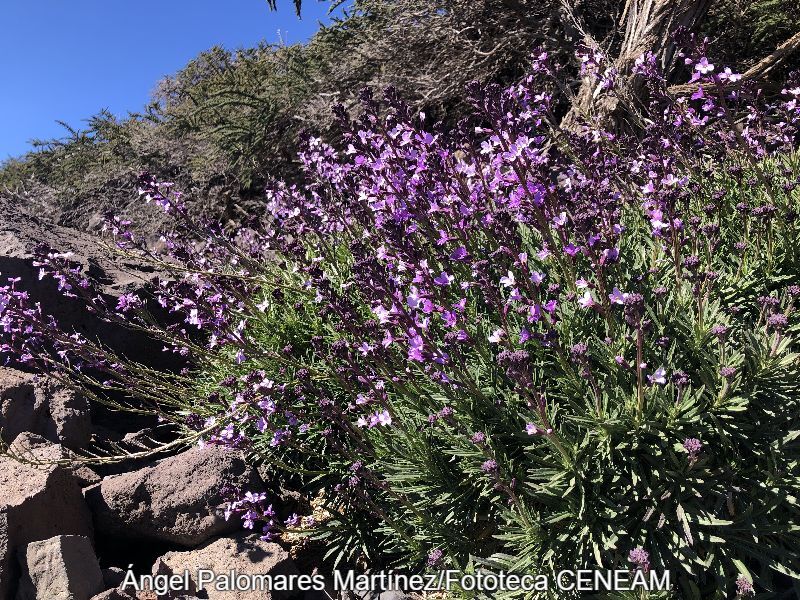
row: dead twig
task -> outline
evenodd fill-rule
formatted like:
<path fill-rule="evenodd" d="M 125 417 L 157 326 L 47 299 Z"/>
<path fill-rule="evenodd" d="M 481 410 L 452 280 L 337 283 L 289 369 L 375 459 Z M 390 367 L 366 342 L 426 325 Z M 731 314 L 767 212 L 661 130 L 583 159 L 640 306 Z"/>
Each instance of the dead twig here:
<path fill-rule="evenodd" d="M 752 67 L 743 73 L 740 81 L 758 81 L 767 77 L 771 71 L 779 65 L 792 53 L 800 47 L 800 30 L 796 34 L 778 46 L 774 52 L 760 60 Z M 696 92 L 700 84 L 696 83 L 669 86 L 668 93 L 675 95 L 679 95 Z M 720 84 L 724 86 L 728 86 L 732 84 L 727 81 Z"/>

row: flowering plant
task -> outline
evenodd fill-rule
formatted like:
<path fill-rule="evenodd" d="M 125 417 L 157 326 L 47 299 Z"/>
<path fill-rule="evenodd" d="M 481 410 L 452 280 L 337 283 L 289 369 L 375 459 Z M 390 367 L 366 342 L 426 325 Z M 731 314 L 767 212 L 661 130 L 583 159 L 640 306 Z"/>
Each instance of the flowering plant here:
<path fill-rule="evenodd" d="M 145 174 L 141 193 L 178 217 L 178 232 L 165 238 L 169 259 L 144 249 L 118 218 L 108 223 L 120 251 L 149 258 L 174 275 L 153 287 L 153 298 L 186 322 L 159 329 L 143 298 L 128 295 L 111 307 L 91 292 L 91 283 L 54 252 L 42 257 L 43 271 L 59 278 L 66 293 L 83 294 L 93 310 L 156 334 L 195 362 L 195 372 L 152 374 L 80 336 L 62 333 L 11 284 L 3 294 L 6 347 L 27 363 L 52 368 L 94 389 L 123 390 L 208 443 L 247 449 L 274 470 L 324 494 L 328 517 L 313 530 L 340 559 L 365 554 L 375 563 L 468 569 L 476 564 L 525 572 L 580 567 L 672 570 L 686 597 L 723 597 L 727 590 L 783 589 L 798 576 L 798 433 L 800 366 L 798 357 L 797 144 L 800 86 L 789 83 L 778 101 L 768 102 L 750 85 L 700 54 L 683 56 L 696 87 L 687 96 L 671 97 L 651 57 L 643 56 L 636 67 L 649 99 L 629 132 L 607 132 L 587 115 L 577 132 L 557 126 L 558 71 L 543 53 L 535 56 L 530 76 L 508 90 L 474 84 L 467 91 L 475 115 L 449 130 L 412 113 L 390 89 L 381 105 L 365 90 L 357 122 L 338 109 L 342 138 L 336 147 L 309 135 L 300 156 L 306 179 L 302 185 L 275 182 L 267 191 L 267 210 L 233 234 L 210 227 L 199 241 L 179 193 Z M 230 504 L 251 528 L 261 519 L 267 537 L 300 521 L 280 522 L 266 497 L 251 494 Z M 614 76 L 596 54 L 582 62 L 611 91 Z"/>

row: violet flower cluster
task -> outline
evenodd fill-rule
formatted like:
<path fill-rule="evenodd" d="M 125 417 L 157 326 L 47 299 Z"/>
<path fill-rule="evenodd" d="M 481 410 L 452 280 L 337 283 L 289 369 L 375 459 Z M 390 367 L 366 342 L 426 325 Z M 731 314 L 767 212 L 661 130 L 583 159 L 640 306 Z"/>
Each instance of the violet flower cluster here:
<path fill-rule="evenodd" d="M 380 102 L 366 89 L 358 119 L 337 108 L 341 137 L 332 142 L 307 134 L 300 153 L 303 182 L 274 182 L 266 192 L 265 210 L 234 232 L 190 220 L 183 197 L 170 185 L 142 175 L 141 194 L 175 216 L 176 230 L 163 238 L 166 255 L 147 249 L 124 222 L 109 215 L 108 231 L 121 253 L 153 263 L 166 273 L 146 292 L 126 294 L 110 305 L 70 258 L 43 248 L 42 273 L 104 317 L 150 333 L 193 365 L 183 373 L 154 375 L 78 334 L 64 332 L 11 281 L 0 294 L 6 353 L 31 366 L 57 371 L 94 390 L 127 391 L 134 405 L 158 412 L 205 443 L 246 450 L 279 473 L 292 473 L 312 489 L 324 488 L 332 516 L 319 533 L 347 559 L 365 551 L 394 564 L 465 567 L 476 557 L 494 567 L 533 571 L 597 564 L 674 570 L 696 585 L 747 592 L 736 563 L 760 567 L 759 584 L 771 590 L 771 572 L 797 569 L 797 533 L 777 525 L 798 518 L 797 504 L 786 500 L 799 476 L 791 429 L 800 410 L 798 352 L 797 151 L 800 85 L 790 81 L 778 99 L 766 101 L 754 86 L 711 60 L 702 42 L 681 54 L 696 90 L 684 96 L 672 96 L 651 55 L 637 60 L 636 73 L 647 90 L 647 106 L 631 116 L 634 128 L 608 131 L 587 114 L 578 132 L 558 124 L 559 71 L 544 53 L 535 53 L 530 74 L 509 89 L 473 84 L 466 90 L 474 116 L 449 129 L 411 110 L 389 89 Z M 228 512 L 269 537 L 278 526 L 267 496 L 249 494 L 231 501 Z M 613 94 L 615 73 L 595 50 L 581 52 L 584 75 L 593 75 Z M 166 326 L 152 315 L 156 307 L 171 317 Z M 764 490 L 765 471 L 776 481 Z"/>

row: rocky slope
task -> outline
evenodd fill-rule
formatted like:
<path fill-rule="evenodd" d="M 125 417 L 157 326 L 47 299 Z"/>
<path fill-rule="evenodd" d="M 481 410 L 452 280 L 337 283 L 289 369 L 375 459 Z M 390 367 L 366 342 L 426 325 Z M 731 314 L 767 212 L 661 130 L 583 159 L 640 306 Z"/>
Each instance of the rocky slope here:
<path fill-rule="evenodd" d="M 26 372 L 8 366 L 0 368 L 0 438 L 9 450 L 0 459 L 0 600 L 163 600 L 199 598 L 214 600 L 346 598 L 333 592 L 249 591 L 199 590 L 194 577 L 186 578 L 182 591 L 159 593 L 133 588 L 130 576 L 172 576 L 206 567 L 220 573 L 308 575 L 319 570 L 313 557 L 295 562 L 296 553 L 288 545 L 264 542 L 224 517 L 224 501 L 220 492 L 227 484 L 258 492 L 268 486 L 238 452 L 214 447 L 192 447 L 171 455 L 95 467 L 75 460 L 82 452 L 108 440 L 124 444 L 153 434 L 154 423 L 93 406 L 78 393 L 44 374 Z M 49 222 L 19 204 L 0 198 L 0 285 L 13 278 L 63 324 L 120 352 L 161 369 L 177 368 L 153 340 L 99 320 L 80 305 L 59 295 L 52 280 L 40 280 L 32 249 L 41 242 L 61 252 L 74 252 L 74 258 L 100 282 L 109 300 L 140 287 L 155 275 L 151 270 L 115 259 L 96 238 Z M 386 600 L 399 597 L 393 591 L 362 596 Z"/>

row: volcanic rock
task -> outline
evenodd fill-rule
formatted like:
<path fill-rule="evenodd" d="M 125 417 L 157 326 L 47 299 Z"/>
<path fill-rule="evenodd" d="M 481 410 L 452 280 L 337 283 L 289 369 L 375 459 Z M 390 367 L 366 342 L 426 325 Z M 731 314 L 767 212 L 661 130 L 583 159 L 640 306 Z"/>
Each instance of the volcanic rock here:
<path fill-rule="evenodd" d="M 90 541 L 87 537 L 71 535 L 62 535 L 45 540 L 32 542 L 19 549 L 20 562 L 23 566 L 23 574 L 15 600 L 87 600 L 104 589 L 102 574 Z"/>
<path fill-rule="evenodd" d="M 162 345 L 143 333 L 133 331 L 115 322 L 108 322 L 86 309 L 85 303 L 81 299 L 65 297 L 58 289 L 57 284 L 51 277 L 40 278 L 40 268 L 35 263 L 35 249 L 42 243 L 60 253 L 70 253 L 70 259 L 98 285 L 98 292 L 112 308 L 116 306 L 120 295 L 141 290 L 158 275 L 151 265 L 114 254 L 100 239 L 73 229 L 59 226 L 26 209 L 21 203 L 0 197 L 0 284 L 5 284 L 8 278 L 19 278 L 15 289 L 28 291 L 32 303 L 40 303 L 44 314 L 53 316 L 64 331 L 80 333 L 88 339 L 100 341 L 114 352 L 153 367 L 177 369 L 183 364 L 174 354 L 161 352 Z M 154 314 L 162 316 L 156 304 Z"/>
<path fill-rule="evenodd" d="M 247 466 L 240 453 L 219 447 L 210 446 L 190 450 L 135 471 L 107 477 L 99 485 L 86 489 L 86 498 L 93 513 L 95 526 L 99 535 L 126 538 L 164 541 L 187 547 L 196 547 L 213 536 L 236 530 L 241 526 L 238 519 L 224 520 L 222 491 L 226 485 L 235 485 L 241 489 L 258 491 L 263 487 L 256 473 Z"/>
<path fill-rule="evenodd" d="M 110 589 L 92 597 L 91 600 L 137 600 L 137 597 L 126 591 L 120 589 L 114 588 L 115 589 Z"/>
<path fill-rule="evenodd" d="M 40 436 L 29 432 L 23 432 L 17 436 L 12 444 L 10 444 L 9 451 L 16 457 L 35 464 L 44 463 L 44 464 L 67 460 L 73 460 L 77 457 L 67 449 Z M 76 462 L 63 466 L 72 473 L 82 488 L 98 483 L 102 478 L 88 466 Z"/>
<path fill-rule="evenodd" d="M 296 575 L 300 573 L 286 551 L 277 544 L 264 541 L 255 536 L 241 533 L 233 537 L 221 538 L 210 542 L 198 549 L 184 552 L 170 552 L 159 558 L 153 568 L 153 575 L 169 575 L 188 571 L 190 575 L 190 588 L 169 597 L 176 598 L 182 593 L 206 593 L 209 600 L 278 600 L 296 595 L 296 591 L 229 590 L 219 589 L 213 584 L 206 584 L 203 591 L 197 592 L 197 573 L 199 569 L 207 569 L 218 575 L 226 576 L 231 573 L 247 576 L 262 575 L 274 576 L 279 575 Z"/>
<path fill-rule="evenodd" d="M 74 449 L 83 447 L 89 442 L 91 434 L 91 416 L 89 403 L 86 398 L 49 377 L 31 374 L 5 367 L 0 367 L 0 425 L 3 442 L 10 443 L 22 432 L 29 432 L 37 434 L 49 440 Z"/>
<path fill-rule="evenodd" d="M 56 465 L 36 466 L 20 463 L 8 457 L 0 457 L 0 557 L 0 598 L 10 598 L 12 587 L 17 579 L 19 571 L 15 556 L 17 549 L 31 542 L 48 539 L 58 535 L 79 535 L 88 537 L 92 535 L 91 516 L 84 502 L 78 482 L 69 470 Z"/>

